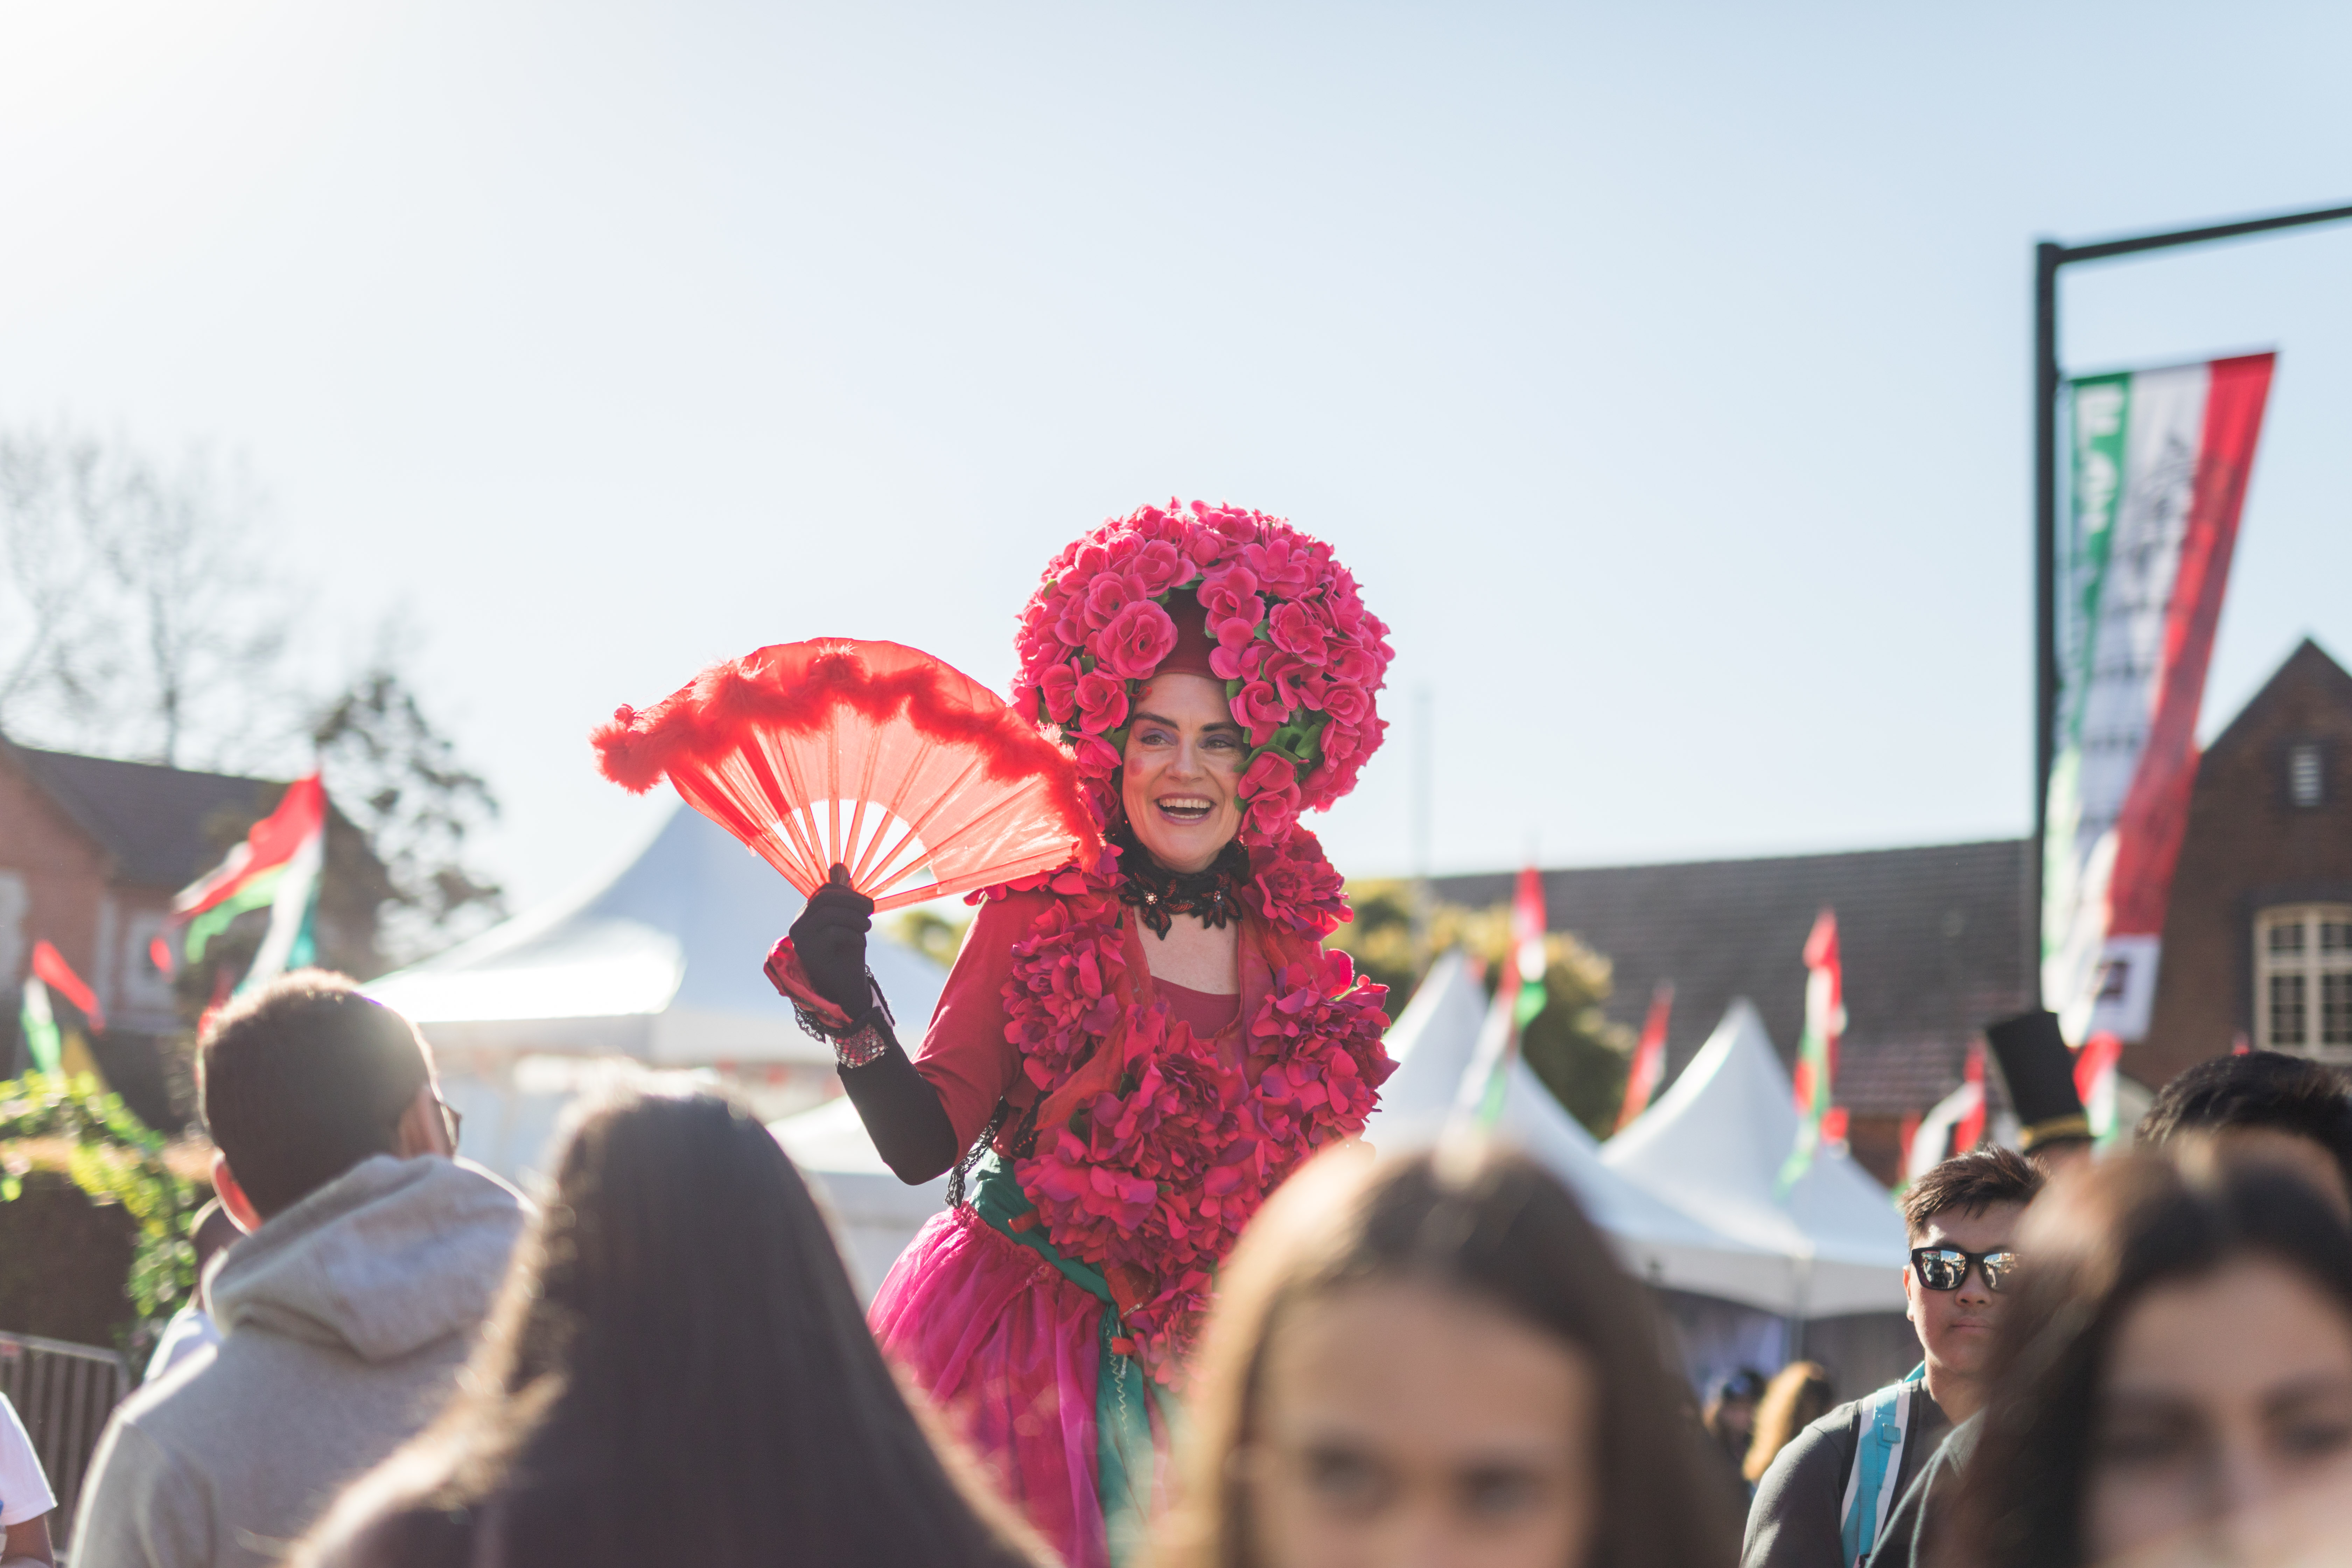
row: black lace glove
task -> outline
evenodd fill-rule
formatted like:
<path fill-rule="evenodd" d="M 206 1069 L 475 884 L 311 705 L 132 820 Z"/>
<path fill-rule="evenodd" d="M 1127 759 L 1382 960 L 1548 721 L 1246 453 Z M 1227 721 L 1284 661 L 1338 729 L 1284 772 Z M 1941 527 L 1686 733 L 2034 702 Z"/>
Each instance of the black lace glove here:
<path fill-rule="evenodd" d="M 811 984 L 855 1021 L 873 1008 L 874 997 L 866 965 L 866 935 L 871 927 L 874 901 L 850 889 L 846 867 L 834 866 L 827 884 L 818 889 L 790 930 L 790 938 Z"/>

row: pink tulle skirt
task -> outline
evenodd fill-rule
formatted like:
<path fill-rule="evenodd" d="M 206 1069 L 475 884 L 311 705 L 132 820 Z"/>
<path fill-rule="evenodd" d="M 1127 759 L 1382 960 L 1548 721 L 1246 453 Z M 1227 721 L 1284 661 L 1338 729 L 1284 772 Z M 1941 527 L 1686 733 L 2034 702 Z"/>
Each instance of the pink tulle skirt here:
<path fill-rule="evenodd" d="M 882 1346 L 946 1412 L 955 1429 L 1071 1568 L 1108 1568 L 1106 1532 L 1097 1480 L 1097 1394 L 1101 1303 L 1035 1251 L 1014 1243 L 965 1206 L 932 1216 L 893 1266 L 871 1306 L 870 1322 Z"/>

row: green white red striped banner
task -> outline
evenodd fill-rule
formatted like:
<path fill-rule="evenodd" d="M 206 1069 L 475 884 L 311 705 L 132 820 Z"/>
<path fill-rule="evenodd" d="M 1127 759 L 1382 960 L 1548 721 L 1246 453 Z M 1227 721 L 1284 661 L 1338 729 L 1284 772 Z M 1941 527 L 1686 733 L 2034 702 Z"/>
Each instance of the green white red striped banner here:
<path fill-rule="evenodd" d="M 2196 769 L 2195 727 L 2275 355 L 2264 353 L 2161 369 L 2084 377 L 2070 383 L 2070 513 L 2059 551 L 2058 606 L 2061 679 L 2047 805 L 2042 956 L 2043 997 L 2074 1045 L 2105 1032 L 2126 1043 L 2144 1037 L 2152 1009 L 2163 921 Z"/>

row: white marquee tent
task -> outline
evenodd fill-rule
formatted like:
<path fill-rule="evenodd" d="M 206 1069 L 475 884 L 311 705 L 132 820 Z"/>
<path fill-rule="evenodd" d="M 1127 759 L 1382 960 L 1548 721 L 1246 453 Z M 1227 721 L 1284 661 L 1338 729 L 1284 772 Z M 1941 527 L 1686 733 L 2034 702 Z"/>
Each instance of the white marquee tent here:
<path fill-rule="evenodd" d="M 946 1207 L 947 1175 L 916 1186 L 904 1184 L 883 1162 L 853 1104 L 845 1097 L 770 1124 L 770 1129 L 795 1163 L 820 1189 L 860 1297 L 869 1302 L 893 1262 L 927 1219 Z"/>
<path fill-rule="evenodd" d="M 1599 1152 L 1609 1168 L 1687 1211 L 1705 1214 L 1726 1229 L 1787 1259 L 1777 1311 L 1800 1318 L 1903 1309 L 1900 1276 L 1908 1247 L 1905 1228 L 1886 1192 L 1840 1148 L 1824 1147 L 1783 1201 L 1775 1196 L 1775 1184 L 1800 1125 L 1789 1079 L 1751 1003 L 1735 1001 L 1714 1034 L 1664 1096 Z"/>
<path fill-rule="evenodd" d="M 1769 1244 L 1714 1226 L 1609 1167 L 1592 1139 L 1522 1061 L 1514 1058 L 1496 1132 L 1552 1170 L 1575 1192 L 1597 1225 L 1614 1239 L 1629 1269 L 1657 1285 L 1733 1300 L 1786 1314 L 1795 1307 L 1790 1260 Z M 1484 992 L 1458 952 L 1439 958 L 1387 1037 L 1390 1053 L 1399 1063 L 1364 1135 L 1376 1147 L 1394 1149 L 1428 1145 L 1444 1136 L 1490 1013 Z"/>
<path fill-rule="evenodd" d="M 657 1068 L 762 1068 L 830 1079 L 831 1050 L 800 1031 L 791 1009 L 761 973 L 766 952 L 803 909 L 803 898 L 780 874 L 698 813 L 680 805 L 642 851 L 608 877 L 508 921 L 467 942 L 370 984 L 369 993 L 417 1022 L 445 1061 L 445 1091 L 467 1118 L 465 1152 L 509 1176 L 535 1169 L 563 1105 L 603 1075 L 596 1063 L 621 1057 Z M 879 934 L 868 946 L 868 963 L 900 1018 L 928 1020 L 945 981 L 944 972 L 918 952 Z"/>

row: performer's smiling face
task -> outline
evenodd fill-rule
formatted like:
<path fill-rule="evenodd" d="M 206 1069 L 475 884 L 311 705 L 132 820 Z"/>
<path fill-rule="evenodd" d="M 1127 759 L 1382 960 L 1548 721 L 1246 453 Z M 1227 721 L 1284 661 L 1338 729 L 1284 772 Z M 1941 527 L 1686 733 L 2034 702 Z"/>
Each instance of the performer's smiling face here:
<path fill-rule="evenodd" d="M 1244 734 L 1234 720 L 1221 682 L 1196 674 L 1161 674 L 1145 686 L 1130 716 L 1122 772 L 1125 811 L 1143 846 L 1167 868 L 1178 871 L 1205 870 L 1237 833 L 1241 819 L 1237 794 L 1246 746 Z"/>

